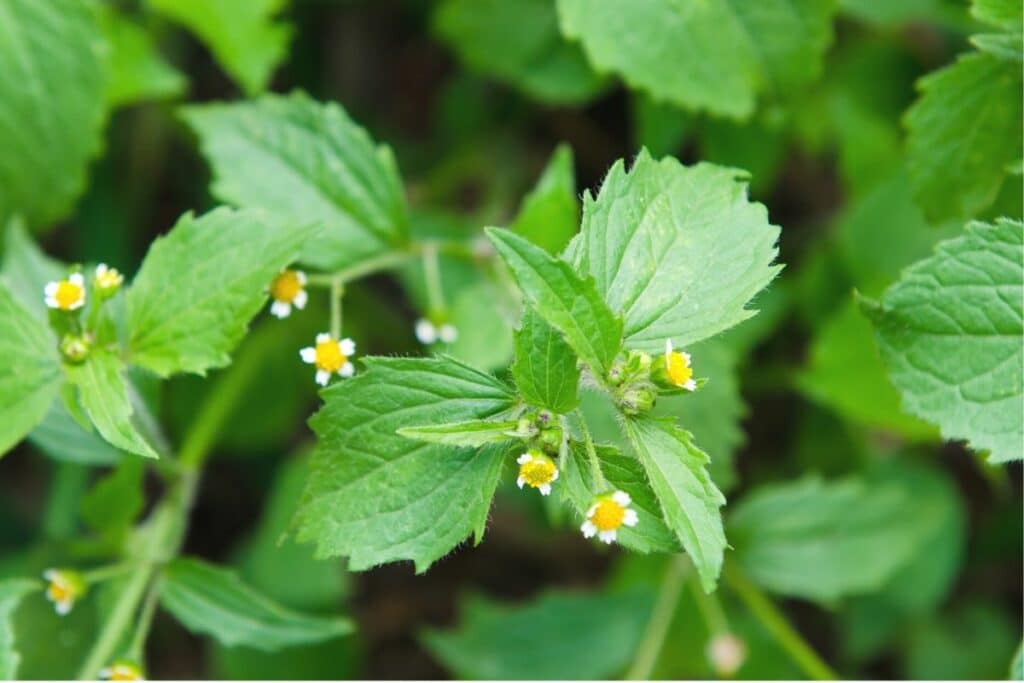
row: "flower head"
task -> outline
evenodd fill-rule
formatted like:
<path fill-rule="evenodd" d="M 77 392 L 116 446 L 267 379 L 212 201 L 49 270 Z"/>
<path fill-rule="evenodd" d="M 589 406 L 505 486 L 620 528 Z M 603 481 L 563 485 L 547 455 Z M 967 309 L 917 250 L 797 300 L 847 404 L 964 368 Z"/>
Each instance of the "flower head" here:
<path fill-rule="evenodd" d="M 747 650 L 744 641 L 731 633 L 724 633 L 713 637 L 708 644 L 706 652 L 709 661 L 720 678 L 731 678 L 745 661 Z"/>
<path fill-rule="evenodd" d="M 458 332 L 456 327 L 449 323 L 445 323 L 437 325 L 427 319 L 420 319 L 416 322 L 415 329 L 415 335 L 418 341 L 425 345 L 431 345 L 439 341 L 450 344 L 455 342 L 458 337 Z"/>
<path fill-rule="evenodd" d="M 48 307 L 64 311 L 71 311 L 80 308 L 85 304 L 86 294 L 83 275 L 77 272 L 69 275 L 67 279 L 49 283 L 44 287 L 45 302 Z"/>
<path fill-rule="evenodd" d="M 528 485 L 539 490 L 542 495 L 547 496 L 551 491 L 551 484 L 558 479 L 559 471 L 553 460 L 538 450 L 532 449 L 518 456 L 517 461 L 519 465 L 519 475 L 517 479 L 518 488 Z"/>
<path fill-rule="evenodd" d="M 317 370 L 315 377 L 316 383 L 326 387 L 332 374 L 337 374 L 342 377 L 351 377 L 354 373 L 354 367 L 349 358 L 355 354 L 355 342 L 348 338 L 337 340 L 327 333 L 317 334 L 315 347 L 306 347 L 300 350 L 300 355 L 303 361 L 310 364 L 314 364 Z"/>
<path fill-rule="evenodd" d="M 110 296 L 117 291 L 123 282 L 124 276 L 115 268 L 111 268 L 102 262 L 95 269 L 93 282 L 98 291 Z"/>
<path fill-rule="evenodd" d="M 293 306 L 299 310 L 303 310 L 309 298 L 305 289 L 307 278 L 304 272 L 296 270 L 285 270 L 274 279 L 270 287 L 270 294 L 273 301 L 271 305 L 271 314 L 280 319 L 288 317 L 291 313 Z"/>
<path fill-rule="evenodd" d="M 674 351 L 671 340 L 666 338 L 664 359 L 665 365 L 665 370 L 668 380 L 674 385 L 692 392 L 696 389 L 696 383 L 693 377 L 693 371 L 691 365 L 691 356 L 687 353 Z"/>
<path fill-rule="evenodd" d="M 86 582 L 80 573 L 73 570 L 48 569 L 43 572 L 43 577 L 48 583 L 46 590 L 46 597 L 54 604 L 56 612 L 60 615 L 65 615 L 70 612 L 76 600 L 86 592 Z"/>
<path fill-rule="evenodd" d="M 618 529 L 623 525 L 631 527 L 636 526 L 638 519 L 636 511 L 630 507 L 632 501 L 630 496 L 621 490 L 613 493 L 599 496 L 588 510 L 586 514 L 586 520 L 581 527 L 584 537 L 591 538 L 596 534 L 601 540 L 608 544 L 616 540 Z"/>
<path fill-rule="evenodd" d="M 106 667 L 99 672 L 99 677 L 104 680 L 121 681 L 140 681 L 145 680 L 141 667 L 133 661 L 125 660 L 116 660 L 110 666 Z"/>

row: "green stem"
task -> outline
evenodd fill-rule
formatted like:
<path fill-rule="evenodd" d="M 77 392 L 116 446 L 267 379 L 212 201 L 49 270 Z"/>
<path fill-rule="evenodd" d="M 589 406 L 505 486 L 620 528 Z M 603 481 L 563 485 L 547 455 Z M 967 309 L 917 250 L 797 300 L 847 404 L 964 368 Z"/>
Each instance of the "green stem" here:
<path fill-rule="evenodd" d="M 726 582 L 779 645 L 808 676 L 815 680 L 836 680 L 840 677 L 828 664 L 824 662 L 793 627 L 773 602 L 748 578 L 732 562 L 727 562 L 722 575 Z"/>
<path fill-rule="evenodd" d="M 704 591 L 697 576 L 692 574 L 689 584 L 697 606 L 706 624 L 711 637 L 723 635 L 730 633 L 727 617 L 715 592 L 710 594 Z"/>
<path fill-rule="evenodd" d="M 422 253 L 423 266 L 428 298 L 428 309 L 432 312 L 441 312 L 446 310 L 440 272 L 437 245 L 431 242 L 423 244 Z"/>
<path fill-rule="evenodd" d="M 129 658 L 141 664 L 144 660 L 144 646 L 149 634 L 159 598 L 162 580 L 158 575 L 151 583 L 136 624 L 136 629 L 128 649 Z"/>
<path fill-rule="evenodd" d="M 331 273 L 319 274 L 311 274 L 307 276 L 307 285 L 330 288 L 335 280 L 339 280 L 344 284 L 379 271 L 390 269 L 404 264 L 416 256 L 417 252 L 414 248 L 405 250 L 388 252 L 377 257 L 364 260 L 352 266 Z"/>
<path fill-rule="evenodd" d="M 584 415 L 578 407 L 574 413 L 577 417 L 584 440 L 592 475 L 598 488 L 603 492 L 608 489 L 608 485 L 600 465 L 595 446 Z"/>
<path fill-rule="evenodd" d="M 96 568 L 85 572 L 81 575 L 88 584 L 93 584 L 100 583 L 124 574 L 127 574 L 135 568 L 131 563 L 119 563 Z"/>
<path fill-rule="evenodd" d="M 649 620 L 631 666 L 624 677 L 628 680 L 645 680 L 649 679 L 662 649 L 680 598 L 685 578 L 691 571 L 692 565 L 684 555 L 675 555 L 669 561 Z"/>
<path fill-rule="evenodd" d="M 60 462 L 55 464 L 42 522 L 43 531 L 46 536 L 53 539 L 66 539 L 74 533 L 78 517 L 79 502 L 88 485 L 89 468 L 76 463 Z"/>
<path fill-rule="evenodd" d="M 344 294 L 344 286 L 340 278 L 335 278 L 331 286 L 330 293 L 330 334 L 333 339 L 338 340 L 341 338 L 342 324 L 342 302 Z"/>

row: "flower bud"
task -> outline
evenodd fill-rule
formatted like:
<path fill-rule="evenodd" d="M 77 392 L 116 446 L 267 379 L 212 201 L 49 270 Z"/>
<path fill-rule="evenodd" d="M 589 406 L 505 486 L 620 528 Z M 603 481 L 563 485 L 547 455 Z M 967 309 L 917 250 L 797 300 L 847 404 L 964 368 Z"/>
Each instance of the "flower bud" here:
<path fill-rule="evenodd" d="M 743 664 L 746 658 L 746 646 L 743 640 L 732 634 L 724 633 L 713 637 L 708 644 L 706 652 L 708 659 L 718 676 L 724 678 L 731 678 Z"/>
<path fill-rule="evenodd" d="M 89 335 L 81 335 L 67 334 L 62 340 L 60 344 L 60 350 L 65 359 L 71 363 L 77 364 L 83 362 L 88 356 L 91 349 L 91 341 Z"/>
<path fill-rule="evenodd" d="M 563 439 L 563 430 L 559 427 L 555 426 L 542 430 L 539 436 L 540 443 L 544 450 L 549 452 L 556 453 L 560 450 Z"/>
<path fill-rule="evenodd" d="M 645 413 L 651 410 L 655 403 L 656 397 L 654 392 L 649 389 L 643 388 L 629 389 L 623 393 L 619 402 L 620 406 L 624 412 L 631 415 L 635 415 Z"/>

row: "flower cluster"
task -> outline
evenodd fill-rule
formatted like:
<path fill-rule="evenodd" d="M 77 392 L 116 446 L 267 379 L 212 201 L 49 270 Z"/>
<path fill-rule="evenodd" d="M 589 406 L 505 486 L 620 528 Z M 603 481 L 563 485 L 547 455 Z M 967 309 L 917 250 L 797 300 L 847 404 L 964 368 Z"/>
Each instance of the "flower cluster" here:
<path fill-rule="evenodd" d="M 47 283 L 44 288 L 44 301 L 49 308 L 66 312 L 75 311 L 81 308 L 86 304 L 87 294 L 84 275 L 80 272 L 73 272 L 66 279 Z M 101 263 L 95 269 L 92 284 L 101 300 L 107 298 L 117 292 L 124 280 L 123 275 L 116 269 Z"/>
<path fill-rule="evenodd" d="M 447 344 L 454 343 L 458 337 L 458 331 L 452 324 L 448 323 L 437 324 L 427 319 L 423 318 L 418 320 L 415 325 L 415 335 L 418 341 L 425 345 L 432 345 L 440 341 Z"/>

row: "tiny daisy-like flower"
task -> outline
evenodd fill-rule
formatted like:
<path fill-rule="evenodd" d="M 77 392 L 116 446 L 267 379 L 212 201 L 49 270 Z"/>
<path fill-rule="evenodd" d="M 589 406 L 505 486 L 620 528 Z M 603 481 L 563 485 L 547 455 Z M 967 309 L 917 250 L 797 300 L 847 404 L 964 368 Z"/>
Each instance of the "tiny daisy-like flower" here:
<path fill-rule="evenodd" d="M 96 268 L 94 272 L 94 285 L 98 290 L 107 294 L 114 294 L 123 282 L 124 276 L 115 268 L 111 268 L 102 262 Z"/>
<path fill-rule="evenodd" d="M 119 681 L 140 681 L 145 680 L 143 673 L 140 666 L 134 662 L 126 660 L 117 660 L 108 667 L 106 667 L 99 672 L 99 677 L 104 680 Z"/>
<path fill-rule="evenodd" d="M 270 294 L 273 301 L 271 305 L 271 314 L 280 319 L 288 317 L 291 313 L 293 306 L 300 310 L 304 309 L 308 300 L 308 295 L 305 289 L 307 278 L 304 272 L 296 270 L 285 270 L 278 275 L 270 285 Z"/>
<path fill-rule="evenodd" d="M 314 364 L 317 370 L 315 377 L 316 383 L 326 387 L 332 374 L 337 374 L 342 377 L 351 377 L 354 373 L 354 367 L 349 358 L 355 354 L 355 342 L 348 338 L 336 340 L 328 333 L 317 334 L 315 347 L 307 347 L 300 350 L 300 356 L 303 361 L 310 364 Z"/>
<path fill-rule="evenodd" d="M 745 661 L 747 652 L 745 642 L 731 633 L 724 633 L 713 637 L 707 645 L 706 655 L 719 677 L 730 678 L 735 674 Z"/>
<path fill-rule="evenodd" d="M 585 538 L 590 538 L 597 535 L 600 540 L 608 544 L 616 540 L 618 529 L 623 525 L 631 527 L 636 526 L 638 519 L 636 511 L 630 507 L 632 501 L 630 496 L 621 490 L 598 497 L 586 513 L 586 520 L 580 528 Z"/>
<path fill-rule="evenodd" d="M 536 449 L 532 449 L 518 456 L 517 462 L 520 466 L 516 485 L 521 489 L 525 484 L 537 489 L 542 495 L 547 496 L 551 491 L 551 484 L 558 479 L 559 471 L 553 460 Z"/>
<path fill-rule="evenodd" d="M 449 323 L 445 323 L 437 326 L 428 319 L 420 319 L 416 322 L 414 330 L 416 338 L 421 344 L 429 346 L 439 341 L 450 344 L 455 342 L 458 337 L 458 333 L 457 328 Z"/>
<path fill-rule="evenodd" d="M 71 311 L 80 308 L 85 304 L 86 294 L 83 275 L 77 272 L 69 275 L 67 279 L 56 282 L 50 282 L 44 287 L 45 302 L 48 307 L 64 311 Z"/>
<path fill-rule="evenodd" d="M 46 597 L 54 604 L 56 612 L 61 616 L 68 614 L 74 606 L 74 602 L 86 592 L 86 582 L 80 573 L 72 570 L 47 569 L 43 573 L 43 577 L 48 583 L 46 590 Z"/>
<path fill-rule="evenodd" d="M 687 353 L 674 351 L 670 338 L 666 339 L 664 360 L 667 377 L 672 384 L 692 392 L 696 389 L 696 383 L 693 377 L 693 370 L 691 366 L 691 356 Z"/>

